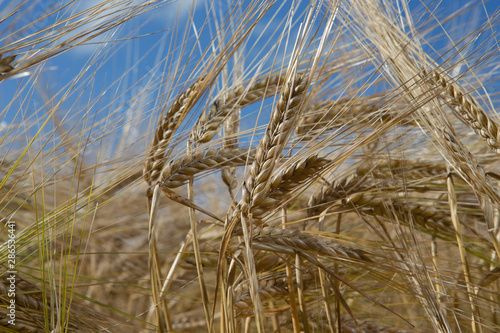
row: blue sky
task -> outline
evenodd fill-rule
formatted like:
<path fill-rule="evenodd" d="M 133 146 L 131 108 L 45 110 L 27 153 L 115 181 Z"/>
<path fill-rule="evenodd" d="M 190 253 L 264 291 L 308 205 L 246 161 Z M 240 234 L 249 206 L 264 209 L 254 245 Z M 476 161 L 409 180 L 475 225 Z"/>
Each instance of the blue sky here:
<path fill-rule="evenodd" d="M 206 1 L 196 1 L 194 19 L 187 27 L 190 38 L 189 49 L 184 59 L 178 59 L 178 50 L 171 52 L 176 19 L 186 20 L 194 0 L 171 3 L 139 16 L 98 38 L 47 61 L 40 69 L 40 74 L 35 86 L 32 71 L 23 73 L 0 83 L 0 120 L 4 127 L 10 123 L 43 119 L 43 115 L 62 96 L 57 93 L 68 91 L 67 87 L 85 69 L 83 76 L 59 111 L 59 116 L 78 120 L 88 117 L 86 121 L 119 122 L 123 131 L 127 133 L 127 146 L 140 141 L 145 126 L 150 126 L 151 115 L 157 114 L 161 100 L 158 89 L 164 85 L 166 62 L 169 66 L 177 61 L 182 64 L 187 62 L 187 54 L 192 53 L 192 59 L 199 58 L 202 51 L 211 46 L 210 37 L 214 35 L 215 25 L 212 19 L 206 28 L 202 29 L 210 3 Z M 456 42 L 476 29 L 485 19 L 486 15 L 491 15 L 500 8 L 500 1 L 489 1 L 484 4 L 478 1 L 412 1 L 410 3 L 414 20 L 434 20 L 433 15 L 442 20 L 442 27 L 437 25 L 433 31 L 427 32 L 427 36 L 440 36 L 430 43 L 428 50 L 435 57 L 439 57 L 439 51 L 450 49 L 451 45 L 450 39 Z M 66 4 L 62 1 L 33 1 L 17 22 L 17 27 L 28 26 L 25 30 L 13 35 L 19 38 L 43 28 L 63 17 L 67 17 L 69 13 L 61 13 L 32 24 L 47 12 Z M 245 56 L 245 66 L 251 68 L 274 44 L 265 45 L 260 42 L 279 32 L 278 25 L 271 20 L 271 13 L 257 25 L 255 34 L 249 38 Z M 482 41 L 492 34 L 499 37 L 497 25 L 472 42 L 466 53 L 481 46 Z M 100 0 L 82 1 L 76 1 L 70 12 L 78 12 L 99 4 Z M 0 0 L 0 16 L 4 17 L 18 2 Z M 448 22 L 442 19 L 469 4 L 470 11 Z M 214 14 L 222 16 L 228 6 L 226 1 L 214 2 Z M 13 32 L 7 27 L 12 18 L 2 23 L 4 31 Z M 282 18 L 287 9 L 283 7 L 274 20 Z M 53 103 L 44 108 L 44 102 L 54 96 Z M 434 12 L 420 16 L 426 6 Z M 268 24 L 267 31 L 258 43 L 258 37 Z M 202 36 L 198 44 L 193 41 L 198 33 Z M 180 28 L 176 36 L 182 39 L 184 31 Z M 4 38 L 0 43 L 2 47 L 9 40 Z M 13 98 L 21 90 L 20 97 Z M 491 40 L 485 48 L 492 46 Z M 450 36 L 443 35 L 445 30 Z M 444 57 L 451 57 L 451 52 Z M 188 73 L 193 68 L 186 68 Z"/>

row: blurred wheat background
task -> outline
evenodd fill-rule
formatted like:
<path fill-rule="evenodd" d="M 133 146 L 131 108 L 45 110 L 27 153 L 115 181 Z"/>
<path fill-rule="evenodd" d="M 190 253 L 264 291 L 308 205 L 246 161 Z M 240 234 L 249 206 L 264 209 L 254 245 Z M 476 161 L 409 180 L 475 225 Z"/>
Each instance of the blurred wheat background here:
<path fill-rule="evenodd" d="M 14 332 L 492 332 L 500 332 L 500 162 L 500 119 L 495 110 L 500 106 L 499 4 L 495 1 L 321 0 L 170 1 L 156 0 L 30 1 L 0 2 L 0 278 L 0 332 Z M 8 220 L 16 223 L 16 324 L 9 324 L 9 233 Z"/>

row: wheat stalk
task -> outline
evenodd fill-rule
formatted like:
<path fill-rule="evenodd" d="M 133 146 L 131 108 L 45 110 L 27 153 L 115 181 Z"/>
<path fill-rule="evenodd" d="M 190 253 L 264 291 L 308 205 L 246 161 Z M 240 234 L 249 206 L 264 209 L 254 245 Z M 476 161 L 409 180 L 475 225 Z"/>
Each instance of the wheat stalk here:
<path fill-rule="evenodd" d="M 235 109 L 230 113 L 229 117 L 225 120 L 224 125 L 224 148 L 229 149 L 233 149 L 237 148 L 238 144 L 238 138 L 240 117 L 241 109 Z M 236 173 L 236 167 L 232 166 L 224 166 L 221 171 L 221 178 L 228 188 L 230 194 L 234 202 L 234 196 L 232 191 L 237 188 Z"/>

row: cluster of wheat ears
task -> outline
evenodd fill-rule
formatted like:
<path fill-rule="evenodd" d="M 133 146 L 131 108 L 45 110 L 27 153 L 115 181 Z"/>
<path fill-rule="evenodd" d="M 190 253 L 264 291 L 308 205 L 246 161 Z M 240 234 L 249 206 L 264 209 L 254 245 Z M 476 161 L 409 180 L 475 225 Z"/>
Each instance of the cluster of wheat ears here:
<path fill-rule="evenodd" d="M 0 331 L 5 332 L 440 332 L 500 332 L 500 120 L 494 108 L 500 106 L 498 25 L 500 10 L 484 0 L 443 7 L 442 2 L 397 0 L 249 1 L 93 1 L 82 7 L 82 1 L 30 1 L 0 7 L 0 121 L 0 213 Z M 9 255 L 7 221 L 15 221 L 16 247 L 16 323 L 9 322 Z M 83 62 L 72 62 L 73 75 L 66 84 L 62 59 L 68 52 L 93 46 Z M 144 33 L 140 28 L 157 14 L 170 17 L 158 31 Z M 127 64 L 109 71 L 124 53 Z M 137 47 L 142 39 L 152 42 L 152 47 Z"/>

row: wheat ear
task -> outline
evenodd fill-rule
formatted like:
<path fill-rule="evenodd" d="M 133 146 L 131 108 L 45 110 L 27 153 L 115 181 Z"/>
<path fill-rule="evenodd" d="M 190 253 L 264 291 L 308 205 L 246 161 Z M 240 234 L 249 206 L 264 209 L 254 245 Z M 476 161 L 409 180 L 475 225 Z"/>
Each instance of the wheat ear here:
<path fill-rule="evenodd" d="M 199 91 L 200 87 L 204 81 L 204 77 L 200 77 L 198 80 L 176 98 L 163 119 L 157 125 L 153 141 L 150 148 L 143 173 L 146 181 L 150 186 L 158 179 L 161 171 L 165 163 L 166 157 L 166 150 L 173 135 L 179 126 L 182 119 L 193 105 L 194 100 Z"/>
<path fill-rule="evenodd" d="M 258 333 L 263 332 L 264 328 L 262 306 L 258 292 L 257 277 L 252 249 L 252 218 L 249 214 L 249 210 L 263 201 L 269 189 L 270 177 L 274 170 L 276 160 L 282 153 L 300 114 L 300 107 L 303 97 L 302 95 L 307 86 L 300 76 L 294 75 L 284 86 L 273 112 L 266 131 L 258 146 L 255 159 L 249 172 L 242 190 L 242 197 L 233 215 L 239 217 L 244 237 L 245 247 L 243 254 L 247 271 L 249 278 L 252 301 L 254 305 Z M 233 231 L 239 219 L 231 219 L 226 228 L 221 244 L 219 259 L 223 258 Z"/>
<path fill-rule="evenodd" d="M 385 179 L 391 179 L 395 177 L 408 180 L 419 180 L 441 178 L 447 174 L 447 167 L 440 163 L 422 160 L 418 160 L 414 161 L 410 160 L 388 159 L 384 159 L 377 162 L 375 166 L 373 167 L 368 164 L 364 164 L 356 169 L 356 174 L 359 176 L 363 176 L 368 175 L 374 178 Z"/>
<path fill-rule="evenodd" d="M 380 101 L 383 95 L 377 94 L 378 95 L 356 98 L 346 98 L 341 100 L 331 101 L 324 101 L 315 103 L 304 113 L 299 122 L 296 132 L 300 135 L 308 134 L 312 131 L 316 132 L 328 128 L 333 125 L 343 125 L 353 121 L 353 119 L 372 119 L 369 115 L 380 116 L 384 119 L 388 116 L 385 114 L 376 113 L 380 110 Z"/>
<path fill-rule="evenodd" d="M 408 200 L 399 200 L 397 197 L 391 200 L 384 200 L 380 193 L 374 192 L 369 193 L 358 193 L 347 198 L 342 204 L 348 206 L 355 207 L 357 211 L 365 214 L 382 216 L 391 219 L 397 217 L 399 221 L 404 222 L 410 219 L 421 226 L 432 229 L 439 229 L 448 232 L 451 230 L 451 221 L 448 212 L 431 206 L 414 203 Z M 389 201 L 391 208 L 387 207 Z"/>
<path fill-rule="evenodd" d="M 272 177 L 270 185 L 270 191 L 263 201 L 258 204 L 257 206 L 253 207 L 251 211 L 254 217 L 261 218 L 266 214 L 277 208 L 288 199 L 293 191 L 298 189 L 301 184 L 305 183 L 310 179 L 321 174 L 321 171 L 327 167 L 331 161 L 325 158 L 318 157 L 316 153 L 304 159 L 293 163 L 280 171 Z"/>
<path fill-rule="evenodd" d="M 265 250 L 280 253 L 294 254 L 298 251 L 302 251 L 306 253 L 311 253 L 335 259 L 353 259 L 371 262 L 365 251 L 342 246 L 328 239 L 296 230 L 292 230 L 272 228 L 266 227 L 259 234 L 255 236 L 253 244 L 255 249 Z"/>
<path fill-rule="evenodd" d="M 459 172 L 459 173 L 470 186 L 485 198 L 491 201 L 498 207 L 500 207 L 500 196 L 490 181 L 486 178 L 486 174 L 483 168 L 479 164 L 476 159 L 463 145 L 457 137 L 452 134 L 449 130 L 443 127 L 439 127 L 435 131 L 441 139 L 441 142 L 446 149 L 453 165 Z"/>
<path fill-rule="evenodd" d="M 270 179 L 275 167 L 276 160 L 281 154 L 291 133 L 295 126 L 299 114 L 298 109 L 303 98 L 303 94 L 307 87 L 301 76 L 295 76 L 295 78 L 285 85 L 275 108 L 273 111 L 268 127 L 257 149 L 254 162 L 251 167 L 242 192 L 242 199 L 240 203 L 242 211 L 248 211 L 262 202 L 269 191 L 270 185 Z"/>
<path fill-rule="evenodd" d="M 455 112 L 459 119 L 460 119 L 482 137 L 495 153 L 500 154 L 500 133 L 499 126 L 482 108 L 473 97 L 463 93 L 461 89 L 456 84 L 452 83 L 436 71 L 431 71 L 423 70 L 424 79 L 440 88 L 438 96 L 446 102 Z"/>
<path fill-rule="evenodd" d="M 214 149 L 205 151 L 195 151 L 194 153 L 188 154 L 179 159 L 172 161 L 165 165 L 161 173 L 160 181 L 160 185 L 170 188 L 175 188 L 183 185 L 192 177 L 200 173 L 224 167 L 233 167 L 246 165 L 252 163 L 254 157 L 254 153 L 245 149 Z"/>
<path fill-rule="evenodd" d="M 240 213 L 253 213 L 253 209 L 258 207 L 262 204 L 262 208 L 256 210 L 257 215 L 261 213 L 264 206 L 276 204 L 277 200 L 272 198 L 267 197 L 273 182 L 276 186 L 280 181 L 272 182 L 271 176 L 274 170 L 276 160 L 283 150 L 287 139 L 294 127 L 293 125 L 297 120 L 297 115 L 296 110 L 300 103 L 301 99 L 301 95 L 305 90 L 306 86 L 302 82 L 302 76 L 296 76 L 295 80 L 291 80 L 282 93 L 274 110 L 266 132 L 260 142 L 255 155 L 255 159 L 248 174 L 246 181 L 243 187 L 242 198 L 232 215 L 228 220 L 231 224 L 230 229 L 234 228 L 237 223 L 241 221 Z M 291 177 L 293 166 L 288 174 Z M 242 232 L 239 228 L 237 233 Z"/>
<path fill-rule="evenodd" d="M 269 274 L 263 278 L 259 278 L 258 284 L 259 286 L 258 291 L 262 300 L 270 300 L 280 298 L 286 298 L 288 295 L 288 285 L 286 280 L 279 276 Z M 247 310 L 251 310 L 252 304 L 248 282 L 245 280 L 237 285 L 234 289 L 234 305 L 239 311 Z"/>
<path fill-rule="evenodd" d="M 204 143 L 209 141 L 216 135 L 219 128 L 230 113 L 237 109 L 240 109 L 251 104 L 263 99 L 274 95 L 281 84 L 285 82 L 284 76 L 280 75 L 268 77 L 248 86 L 242 85 L 235 88 L 228 93 L 224 103 L 219 99 L 214 103 L 209 110 L 208 114 L 203 114 L 198 121 L 192 134 L 194 142 Z"/>
<path fill-rule="evenodd" d="M 394 186 L 388 186 L 385 191 L 383 186 L 380 188 L 375 185 L 370 185 L 370 179 L 360 172 L 338 180 L 331 185 L 324 186 L 314 193 L 308 204 L 308 216 L 313 217 L 317 216 L 322 212 L 333 207 L 337 207 L 343 211 L 347 208 L 352 209 L 359 213 L 380 216 L 392 219 L 396 217 L 401 221 L 406 221 L 411 217 L 416 224 L 433 229 L 437 228 L 444 231 L 450 231 L 451 222 L 447 213 L 437 208 L 424 205 L 409 200 L 402 200 L 400 195 L 394 191 Z M 411 190 L 411 186 L 406 186 L 406 191 Z M 418 172 L 422 176 L 422 171 Z M 390 202 L 389 207 L 386 205 Z M 419 186 L 415 189 L 419 190 Z"/>

